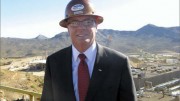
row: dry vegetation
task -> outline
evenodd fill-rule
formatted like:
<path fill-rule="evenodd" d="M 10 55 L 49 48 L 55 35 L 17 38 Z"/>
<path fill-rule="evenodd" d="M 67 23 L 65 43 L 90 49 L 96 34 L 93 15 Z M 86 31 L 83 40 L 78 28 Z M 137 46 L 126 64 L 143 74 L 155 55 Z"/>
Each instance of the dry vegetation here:
<path fill-rule="evenodd" d="M 15 71 L 1 70 L 0 74 L 1 84 L 2 85 L 3 85 L 7 86 L 21 89 L 35 92 L 40 93 L 42 92 L 43 82 L 43 77 L 40 77 L 32 75 L 32 73 L 28 73 L 16 71 L 14 72 Z M 17 95 L 19 95 L 14 93 L 13 95 L 8 94 L 10 93 L 9 92 L 4 91 L 6 99 L 7 98 L 17 98 Z"/>
<path fill-rule="evenodd" d="M 0 84 L 3 85 L 20 89 L 31 91 L 35 92 L 40 93 L 42 92 L 43 82 L 43 77 L 41 76 L 36 76 L 31 72 L 14 71 L 9 71 L 8 68 L 12 67 L 10 66 L 15 66 L 20 67 L 33 59 L 35 58 L 33 57 L 29 57 L 31 58 L 15 58 L 1 59 L 1 63 L 0 78 Z M 0 89 L 0 90 L 4 92 L 4 97 L 10 100 L 20 98 L 22 97 L 22 94 L 20 94 L 3 90 L 4 89 Z"/>

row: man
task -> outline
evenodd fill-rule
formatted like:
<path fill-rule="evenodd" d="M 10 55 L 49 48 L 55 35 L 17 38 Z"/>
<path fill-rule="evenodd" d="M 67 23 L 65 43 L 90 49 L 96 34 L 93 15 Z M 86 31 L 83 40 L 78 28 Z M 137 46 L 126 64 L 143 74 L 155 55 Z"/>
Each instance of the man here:
<path fill-rule="evenodd" d="M 86 0 L 73 0 L 69 2 L 66 8 L 65 17 L 59 24 L 63 27 L 67 28 L 71 38 L 72 45 L 53 54 L 47 58 L 46 68 L 44 81 L 44 85 L 42 94 L 41 101 L 136 101 L 136 93 L 132 77 L 130 68 L 128 62 L 128 60 L 126 56 L 116 51 L 100 45 L 96 43 L 95 38 L 97 30 L 97 25 L 103 22 L 103 17 L 94 14 L 94 10 L 91 4 Z"/>

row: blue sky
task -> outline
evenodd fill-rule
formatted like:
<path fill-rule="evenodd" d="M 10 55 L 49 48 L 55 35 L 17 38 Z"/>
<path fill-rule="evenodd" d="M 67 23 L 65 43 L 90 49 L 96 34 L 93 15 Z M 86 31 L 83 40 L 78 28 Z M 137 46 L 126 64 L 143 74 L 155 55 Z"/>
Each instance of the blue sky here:
<path fill-rule="evenodd" d="M 1 0 L 1 37 L 6 37 L 29 38 L 33 38 L 40 34 L 44 35 L 48 37 L 52 37 L 57 34 L 63 31 L 67 31 L 67 29 L 63 28 L 58 25 L 59 21 L 64 18 L 64 11 L 67 4 L 70 0 L 51 0 L 53 1 L 47 0 Z M 98 14 L 104 17 L 104 22 L 97 28 L 102 29 L 127 30 L 136 30 L 147 24 L 153 24 L 158 26 L 167 27 L 179 26 L 179 0 L 89 0 L 93 3 L 97 13 Z"/>

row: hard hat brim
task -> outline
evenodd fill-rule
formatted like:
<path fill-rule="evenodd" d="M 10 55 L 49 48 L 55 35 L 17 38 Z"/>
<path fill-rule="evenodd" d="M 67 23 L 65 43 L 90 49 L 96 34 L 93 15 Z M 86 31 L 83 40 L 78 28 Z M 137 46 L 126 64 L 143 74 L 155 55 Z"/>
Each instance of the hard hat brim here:
<path fill-rule="evenodd" d="M 98 15 L 78 15 L 70 17 L 64 19 L 59 22 L 59 25 L 62 27 L 67 28 L 68 24 L 68 22 L 67 22 L 69 18 L 71 18 L 81 16 L 92 16 L 95 20 L 97 24 L 99 24 L 103 22 L 103 17 Z"/>

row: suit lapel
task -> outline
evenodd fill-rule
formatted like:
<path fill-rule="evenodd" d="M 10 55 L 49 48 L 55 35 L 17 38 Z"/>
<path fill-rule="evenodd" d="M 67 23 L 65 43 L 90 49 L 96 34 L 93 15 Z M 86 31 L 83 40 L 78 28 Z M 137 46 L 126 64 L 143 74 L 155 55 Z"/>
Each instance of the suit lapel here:
<path fill-rule="evenodd" d="M 62 79 L 58 82 L 62 82 L 61 83 L 63 86 L 63 91 L 61 92 L 64 92 L 63 100 L 66 101 L 75 101 L 75 96 L 73 84 L 72 73 L 72 48 L 71 46 L 67 48 L 67 50 L 64 55 L 64 60 L 62 61 L 66 64 L 63 66 L 62 66 L 61 70 L 59 72 L 63 74 L 58 74 L 62 76 L 58 78 L 60 78 Z M 60 66 L 61 66 L 61 64 L 57 65 Z M 61 97 L 60 99 L 62 99 Z"/>
<path fill-rule="evenodd" d="M 100 86 L 101 85 L 103 81 L 105 76 L 106 76 L 108 71 L 108 66 L 109 68 L 108 64 L 105 63 L 107 63 L 106 60 L 107 57 L 102 46 L 98 44 L 97 45 L 97 51 L 96 58 L 93 71 L 92 76 L 91 78 L 89 87 L 86 99 L 86 101 L 92 101 L 93 99 L 93 97 Z"/>
<path fill-rule="evenodd" d="M 66 60 L 65 64 L 66 62 L 66 67 L 64 67 L 68 69 L 67 71 L 68 73 L 67 74 L 67 78 L 69 85 L 68 83 L 69 87 L 68 86 L 70 93 L 70 97 L 72 97 L 72 100 L 70 101 L 73 101 L 74 98 L 74 101 L 75 101 L 75 96 L 73 83 L 72 72 L 72 46 L 70 46 L 69 49 L 66 54 Z"/>

